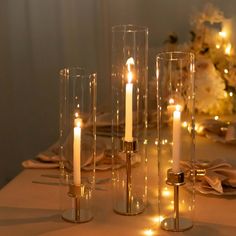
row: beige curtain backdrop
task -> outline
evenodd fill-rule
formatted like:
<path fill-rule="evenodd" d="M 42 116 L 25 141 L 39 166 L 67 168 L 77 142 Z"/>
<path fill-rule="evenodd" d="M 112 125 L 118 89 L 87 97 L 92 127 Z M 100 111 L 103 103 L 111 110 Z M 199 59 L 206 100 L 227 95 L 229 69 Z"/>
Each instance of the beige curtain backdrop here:
<path fill-rule="evenodd" d="M 135 24 L 144 25 L 149 28 L 149 77 L 154 76 L 155 54 L 161 47 L 168 34 L 174 32 L 179 33 L 181 41 L 188 39 L 190 16 L 193 11 L 201 9 L 206 0 L 83 0 L 0 0 L 0 7 L 0 186 L 6 183 L 20 171 L 22 160 L 32 158 L 39 152 L 45 149 L 57 140 L 58 134 L 59 116 L 58 112 L 59 104 L 58 72 L 61 67 L 79 65 L 86 68 L 88 72 L 98 72 L 98 101 L 100 110 L 105 110 L 109 108 L 110 84 L 110 64 L 111 26 L 119 24 Z M 228 16 L 232 17 L 236 8 L 236 0 L 214 0 L 213 3 L 221 8 Z"/>

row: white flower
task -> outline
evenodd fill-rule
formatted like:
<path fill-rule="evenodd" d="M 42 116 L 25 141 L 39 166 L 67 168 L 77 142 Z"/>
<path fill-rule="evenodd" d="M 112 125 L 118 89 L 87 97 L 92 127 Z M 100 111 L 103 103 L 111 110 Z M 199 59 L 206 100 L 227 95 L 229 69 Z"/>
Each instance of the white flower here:
<path fill-rule="evenodd" d="M 225 98 L 225 85 L 224 81 L 216 70 L 211 60 L 203 57 L 198 57 L 196 63 L 196 75 L 195 80 L 196 96 L 195 105 L 197 110 L 201 112 L 212 114 L 221 110 L 221 105 L 220 105 Z"/>
<path fill-rule="evenodd" d="M 228 85 L 233 87 L 236 88 L 236 69 L 234 66 L 232 69 L 231 67 L 228 74 L 225 74 L 225 77 L 228 83 Z"/>
<path fill-rule="evenodd" d="M 205 6 L 205 7 L 202 12 L 200 12 L 194 15 L 194 17 L 192 17 L 191 23 L 196 26 L 197 29 L 202 28 L 204 27 L 204 23 L 206 22 L 210 22 L 210 24 L 219 23 L 223 21 L 224 19 L 224 15 L 222 11 L 221 11 L 211 3 L 207 3 Z"/>

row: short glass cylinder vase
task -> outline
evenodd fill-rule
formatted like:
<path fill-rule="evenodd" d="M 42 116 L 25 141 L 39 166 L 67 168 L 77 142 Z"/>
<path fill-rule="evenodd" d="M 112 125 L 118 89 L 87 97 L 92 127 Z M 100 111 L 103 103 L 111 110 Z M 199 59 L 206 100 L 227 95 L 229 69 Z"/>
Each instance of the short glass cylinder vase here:
<path fill-rule="evenodd" d="M 76 67 L 60 69 L 60 160 L 61 158 L 60 167 L 61 178 L 60 197 L 62 214 L 62 218 L 67 221 L 75 223 L 80 223 L 89 221 L 93 218 L 92 205 L 93 192 L 95 183 L 95 170 L 96 148 L 96 90 L 97 82 L 96 74 L 86 75 L 83 69 Z"/>
<path fill-rule="evenodd" d="M 194 54 L 185 52 L 164 52 L 158 54 L 156 62 L 157 88 L 157 129 L 158 161 L 159 183 L 159 208 L 160 212 L 161 226 L 164 230 L 173 231 L 183 231 L 193 227 L 194 199 L 194 190 L 195 172 L 194 170 L 195 154 L 194 109 L 194 75 L 195 69 L 194 58 Z"/>
<path fill-rule="evenodd" d="M 112 166 L 113 188 L 113 209 L 116 213 L 124 215 L 136 215 L 142 213 L 146 207 L 147 197 L 147 177 L 146 173 L 147 163 L 147 142 L 146 138 L 147 124 L 147 77 L 148 39 L 148 31 L 145 27 L 129 25 L 121 25 L 112 27 Z"/>

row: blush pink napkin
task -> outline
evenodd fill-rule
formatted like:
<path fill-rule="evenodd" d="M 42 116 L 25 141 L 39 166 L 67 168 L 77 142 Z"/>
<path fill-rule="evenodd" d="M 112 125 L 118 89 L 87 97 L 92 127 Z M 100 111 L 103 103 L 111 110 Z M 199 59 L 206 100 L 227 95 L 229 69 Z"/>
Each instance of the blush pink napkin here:
<path fill-rule="evenodd" d="M 196 190 L 202 193 L 207 194 L 215 194 L 219 195 L 223 194 L 228 195 L 232 195 L 236 194 L 236 169 L 230 164 L 223 160 L 219 159 L 218 159 L 211 162 L 199 162 L 195 164 L 195 169 L 203 170 L 204 169 L 205 170 L 205 174 L 204 176 L 196 177 L 196 184 L 195 186 Z M 185 172 L 189 172 L 189 171 L 191 167 L 189 163 L 190 162 L 186 162 L 182 161 L 181 164 L 182 168 Z"/>

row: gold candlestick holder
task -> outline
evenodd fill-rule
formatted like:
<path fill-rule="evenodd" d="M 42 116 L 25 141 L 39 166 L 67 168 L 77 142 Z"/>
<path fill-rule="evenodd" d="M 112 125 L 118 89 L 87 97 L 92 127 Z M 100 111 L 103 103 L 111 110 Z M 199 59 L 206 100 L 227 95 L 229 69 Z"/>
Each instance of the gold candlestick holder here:
<path fill-rule="evenodd" d="M 166 184 L 173 186 L 174 190 L 174 212 L 173 217 L 169 217 L 164 219 L 161 223 L 161 228 L 168 231 L 181 232 L 189 229 L 193 226 L 191 221 L 190 220 L 186 218 L 180 217 L 179 200 L 179 188 L 185 184 L 184 176 L 184 172 L 180 171 L 181 172 L 175 173 L 171 170 L 173 169 L 168 169 L 167 172 L 167 177 Z"/>
<path fill-rule="evenodd" d="M 120 155 L 124 155 L 125 165 L 122 171 L 120 168 L 120 180 L 114 181 L 114 211 L 119 214 L 124 215 L 130 216 L 139 214 L 143 212 L 145 208 L 145 202 L 142 195 L 136 192 L 138 188 L 136 184 L 134 177 L 137 173 L 136 169 L 133 169 L 133 164 L 135 160 L 136 156 L 138 152 L 138 142 L 135 138 L 133 141 L 125 141 L 124 138 L 120 140 L 121 150 Z"/>
<path fill-rule="evenodd" d="M 93 218 L 92 214 L 90 210 L 91 193 L 91 189 L 82 184 L 78 186 L 74 185 L 75 184 L 70 184 L 69 187 L 68 195 L 72 200 L 72 204 L 71 202 L 72 207 L 64 212 L 61 217 L 66 221 L 74 223 L 84 223 L 89 221 Z"/>
<path fill-rule="evenodd" d="M 148 102 L 147 97 L 148 87 L 148 70 L 147 62 L 148 56 L 148 30 L 146 27 L 134 25 L 119 25 L 112 27 L 112 51 L 111 60 L 112 68 L 111 75 L 112 109 L 112 124 L 111 128 L 112 142 L 112 178 L 113 186 L 112 190 L 113 198 L 113 209 L 116 213 L 124 215 L 136 215 L 144 211 L 147 201 L 147 146 Z"/>
<path fill-rule="evenodd" d="M 83 68 L 77 67 L 68 67 L 60 70 L 60 127 L 59 131 L 60 135 L 59 143 L 60 147 L 59 151 L 60 161 L 60 179 L 61 183 L 59 192 L 61 216 L 63 220 L 74 223 L 83 223 L 91 220 L 93 215 L 93 194 L 95 186 L 96 158 L 96 105 L 97 83 L 97 74 L 86 74 Z"/>
<path fill-rule="evenodd" d="M 137 142 L 136 140 L 130 141 L 125 141 L 123 138 L 121 141 L 121 150 L 125 153 L 126 157 L 126 210 L 125 214 L 128 215 L 132 215 L 139 214 L 139 212 L 134 208 L 136 207 L 132 207 L 132 185 L 131 178 L 132 180 L 131 166 L 131 162 L 132 154 L 136 152 L 137 150 Z"/>
<path fill-rule="evenodd" d="M 195 204 L 195 192 L 194 190 L 195 178 L 189 178 L 189 174 L 182 170 L 176 173 L 171 169 L 173 166 L 177 167 L 182 165 L 185 162 L 189 162 L 192 169 L 195 162 L 195 89 L 195 57 L 193 53 L 181 51 L 172 51 L 167 52 L 158 53 L 156 60 L 157 92 L 157 146 L 158 168 L 158 203 L 159 213 L 162 219 L 161 223 L 161 227 L 165 230 L 173 231 L 177 232 L 186 230 L 192 227 L 194 218 Z"/>

